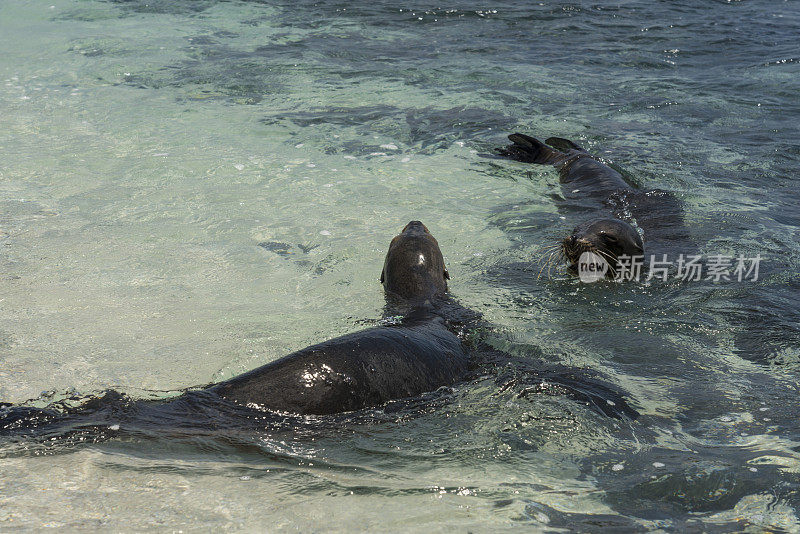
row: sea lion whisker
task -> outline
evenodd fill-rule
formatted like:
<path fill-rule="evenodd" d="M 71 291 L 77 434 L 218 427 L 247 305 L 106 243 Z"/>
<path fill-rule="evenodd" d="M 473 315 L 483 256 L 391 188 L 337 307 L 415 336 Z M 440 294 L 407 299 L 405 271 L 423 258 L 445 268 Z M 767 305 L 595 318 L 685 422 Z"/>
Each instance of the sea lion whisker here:
<path fill-rule="evenodd" d="M 607 251 L 597 248 L 593 248 L 590 252 L 597 254 L 603 257 L 608 260 L 616 262 L 616 258 L 613 256 Z"/>
<path fill-rule="evenodd" d="M 548 252 L 560 246 L 561 245 L 555 244 L 544 247 L 536 252 L 539 253 L 543 256 Z"/>
<path fill-rule="evenodd" d="M 539 266 L 540 265 L 545 261 L 546 256 L 544 255 L 543 255 L 536 258 L 534 260 L 535 265 Z"/>
<path fill-rule="evenodd" d="M 555 249 L 554 247 L 550 247 L 541 251 L 541 253 L 540 257 L 544 257 L 548 254 L 554 251 Z"/>
<path fill-rule="evenodd" d="M 539 256 L 538 257 L 540 262 L 543 258 L 544 258 L 556 248 L 553 246 L 548 246 L 536 251 Z"/>
<path fill-rule="evenodd" d="M 538 273 L 537 274 L 537 279 L 538 281 L 541 277 L 541 275 L 546 265 L 540 262 L 541 266 Z"/>
<path fill-rule="evenodd" d="M 560 269 L 564 268 L 567 258 L 562 247 L 553 252 L 555 253 L 551 257 L 548 268 L 548 277 L 551 277 L 551 271 L 554 265 L 556 268 L 556 273 Z"/>
<path fill-rule="evenodd" d="M 534 254 L 544 255 L 548 252 L 553 249 L 554 245 L 547 245 L 542 247 L 534 249 Z"/>
<path fill-rule="evenodd" d="M 540 266 L 545 263 L 545 261 L 546 257 L 543 255 L 541 256 L 535 260 L 535 264 L 536 266 Z"/>
<path fill-rule="evenodd" d="M 547 258 L 544 263 L 541 267 L 537 276 L 537 280 L 540 278 L 543 271 L 545 267 L 549 265 L 549 262 L 555 252 L 553 250 Z"/>
<path fill-rule="evenodd" d="M 548 280 L 551 276 L 551 271 L 553 264 L 554 264 L 556 255 L 558 251 L 554 250 L 555 251 L 552 251 L 548 257 L 547 261 L 548 273 Z"/>
<path fill-rule="evenodd" d="M 617 272 L 616 268 L 617 262 L 617 258 L 610 253 L 599 249 L 595 251 L 602 257 L 607 260 L 608 269 L 610 274 L 616 276 Z"/>

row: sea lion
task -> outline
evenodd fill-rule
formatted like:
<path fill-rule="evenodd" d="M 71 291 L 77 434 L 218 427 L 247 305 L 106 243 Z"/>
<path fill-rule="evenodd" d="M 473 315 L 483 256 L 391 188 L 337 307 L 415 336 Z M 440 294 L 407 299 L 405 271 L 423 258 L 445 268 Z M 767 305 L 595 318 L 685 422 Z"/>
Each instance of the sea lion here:
<path fill-rule="evenodd" d="M 650 253 L 662 252 L 673 242 L 686 242 L 689 234 L 683 224 L 683 210 L 679 202 L 668 192 L 660 190 L 641 191 L 626 180 L 621 173 L 598 159 L 572 141 L 556 137 L 547 138 L 545 143 L 524 134 L 517 133 L 507 136 L 514 143 L 496 151 L 502 155 L 523 162 L 554 166 L 559 172 L 563 195 L 567 201 L 577 203 L 584 211 L 595 212 L 597 216 L 577 226 L 560 244 L 561 253 L 567 262 L 569 271 L 575 272 L 581 255 L 585 252 L 593 252 L 609 263 L 608 277 L 615 277 L 620 270 L 620 256 L 643 258 L 645 241 Z"/>
<path fill-rule="evenodd" d="M 211 387 L 210 391 L 237 403 L 301 414 L 329 414 L 377 406 L 389 400 L 413 396 L 457 382 L 467 371 L 469 358 L 460 338 L 448 328 L 448 324 L 435 309 L 433 302 L 446 297 L 448 273 L 437 241 L 420 221 L 412 221 L 391 241 L 380 279 L 387 293 L 408 303 L 414 310 L 397 325 L 380 326 L 340 337 L 301 350 L 239 376 Z"/>

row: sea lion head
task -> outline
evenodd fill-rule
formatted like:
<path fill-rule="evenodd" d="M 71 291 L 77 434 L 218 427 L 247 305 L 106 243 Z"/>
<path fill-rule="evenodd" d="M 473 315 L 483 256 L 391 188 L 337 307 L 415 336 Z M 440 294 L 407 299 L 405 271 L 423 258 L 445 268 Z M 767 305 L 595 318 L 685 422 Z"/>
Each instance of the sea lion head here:
<path fill-rule="evenodd" d="M 577 271 L 577 265 L 582 254 L 586 252 L 591 252 L 603 258 L 609 265 L 607 276 L 614 277 L 618 271 L 618 257 L 623 255 L 632 256 L 641 256 L 643 252 L 643 242 L 641 236 L 630 224 L 618 219 L 594 219 L 578 226 L 572 231 L 571 235 L 563 240 L 561 245 L 562 251 L 568 262 L 570 271 Z"/>
<path fill-rule="evenodd" d="M 449 275 L 445 266 L 443 256 L 436 240 L 421 221 L 411 221 L 404 228 L 400 234 L 393 238 L 389 246 L 380 280 L 387 292 L 409 300 L 420 300 L 438 296 L 444 296 L 447 291 L 447 282 Z"/>

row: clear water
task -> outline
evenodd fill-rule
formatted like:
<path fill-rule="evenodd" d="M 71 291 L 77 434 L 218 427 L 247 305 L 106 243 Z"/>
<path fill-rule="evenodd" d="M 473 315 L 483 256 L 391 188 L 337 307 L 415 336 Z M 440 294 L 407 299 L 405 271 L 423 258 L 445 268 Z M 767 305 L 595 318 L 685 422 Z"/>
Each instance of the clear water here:
<path fill-rule="evenodd" d="M 438 238 L 450 267 L 452 294 L 494 323 L 493 343 L 513 352 L 598 371 L 629 394 L 642 416 L 634 421 L 610 420 L 562 396 L 517 397 L 489 376 L 399 415 L 361 421 L 325 432 L 241 433 L 179 440 L 131 438 L 64 447 L 3 446 L 0 475 L 0 528 L 146 530 L 535 530 L 800 531 L 800 424 L 798 418 L 800 343 L 797 120 L 800 115 L 800 5 L 796 1 L 675 3 L 634 0 L 614 3 L 498 2 L 484 8 L 457 1 L 427 10 L 389 2 L 285 2 L 4 0 L 0 13 L 0 399 L 15 403 L 51 392 L 118 390 L 136 397 L 224 379 L 304 346 L 373 324 L 384 304 L 378 277 L 388 241 L 409 219 L 422 219 Z M 529 269 L 544 247 L 578 221 L 561 208 L 555 171 L 481 157 L 513 131 L 573 138 L 628 170 L 644 186 L 671 190 L 685 200 L 687 221 L 703 251 L 766 257 L 758 283 L 585 284 Z"/>

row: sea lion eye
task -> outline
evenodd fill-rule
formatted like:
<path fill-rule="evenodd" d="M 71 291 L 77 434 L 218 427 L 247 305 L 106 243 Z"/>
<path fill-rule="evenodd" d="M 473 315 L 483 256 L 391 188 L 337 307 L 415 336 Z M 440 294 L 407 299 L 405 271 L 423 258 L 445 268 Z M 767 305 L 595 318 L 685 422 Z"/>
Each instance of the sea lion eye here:
<path fill-rule="evenodd" d="M 617 244 L 618 240 L 615 236 L 608 234 L 604 232 L 600 232 L 604 240 L 612 244 Z"/>

